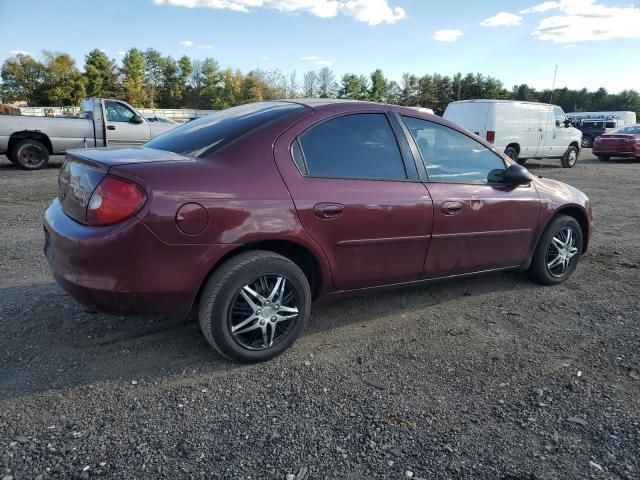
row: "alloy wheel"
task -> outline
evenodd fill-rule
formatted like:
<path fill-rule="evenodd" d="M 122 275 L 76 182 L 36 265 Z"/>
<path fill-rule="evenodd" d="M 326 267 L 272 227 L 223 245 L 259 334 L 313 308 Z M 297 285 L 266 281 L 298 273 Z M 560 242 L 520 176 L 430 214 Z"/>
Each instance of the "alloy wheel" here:
<path fill-rule="evenodd" d="M 232 337 L 242 347 L 252 350 L 267 350 L 282 341 L 292 329 L 299 316 L 299 295 L 294 286 L 285 276 L 278 274 L 265 274 L 246 284 L 235 294 L 229 307 L 228 322 L 228 327 Z"/>
<path fill-rule="evenodd" d="M 569 153 L 568 157 L 568 161 L 569 165 L 573 166 L 577 161 L 578 157 L 578 155 L 575 149 L 572 149 Z"/>
<path fill-rule="evenodd" d="M 571 264 L 572 260 L 578 253 L 578 249 L 576 245 L 577 234 L 572 227 L 567 226 L 560 229 L 552 238 L 547 248 L 546 257 L 546 263 L 549 273 L 556 278 L 561 278 L 567 273 Z"/>

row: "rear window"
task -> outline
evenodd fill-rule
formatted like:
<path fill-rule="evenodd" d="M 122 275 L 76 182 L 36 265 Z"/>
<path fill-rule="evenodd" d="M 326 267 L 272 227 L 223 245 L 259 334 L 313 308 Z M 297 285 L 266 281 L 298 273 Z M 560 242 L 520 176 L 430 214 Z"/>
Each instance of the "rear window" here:
<path fill-rule="evenodd" d="M 145 144 L 146 147 L 173 152 L 181 155 L 199 158 L 208 156 L 245 134 L 267 123 L 307 108 L 298 104 L 282 102 L 259 102 L 230 108 L 189 122 L 155 138 Z"/>

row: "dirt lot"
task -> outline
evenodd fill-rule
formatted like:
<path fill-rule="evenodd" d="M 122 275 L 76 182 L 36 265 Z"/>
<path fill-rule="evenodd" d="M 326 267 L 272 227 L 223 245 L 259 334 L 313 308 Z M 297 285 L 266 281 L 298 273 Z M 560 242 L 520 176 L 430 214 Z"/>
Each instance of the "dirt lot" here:
<path fill-rule="evenodd" d="M 194 320 L 112 316 L 84 311 L 50 280 L 42 255 L 41 213 L 55 193 L 58 163 L 41 172 L 23 172 L 0 159 L 0 479 L 45 478 L 288 478 L 467 478 L 528 479 L 640 478 L 640 162 L 624 161 L 598 162 L 585 150 L 578 166 L 567 171 L 554 161 L 528 163 L 532 171 L 567 182 L 585 191 L 592 199 L 598 224 L 589 254 L 582 261 L 575 276 L 562 286 L 546 288 L 530 283 L 523 274 L 507 273 L 339 300 L 315 306 L 307 332 L 288 353 L 264 365 L 233 366 L 209 349 Z"/>

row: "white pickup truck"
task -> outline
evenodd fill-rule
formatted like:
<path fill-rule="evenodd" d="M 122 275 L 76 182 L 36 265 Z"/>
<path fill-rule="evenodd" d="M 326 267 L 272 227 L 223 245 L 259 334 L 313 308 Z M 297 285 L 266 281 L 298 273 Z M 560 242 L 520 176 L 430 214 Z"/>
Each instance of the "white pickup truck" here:
<path fill-rule="evenodd" d="M 67 149 L 141 145 L 152 138 L 173 128 L 177 125 L 148 121 L 126 102 L 112 99 L 88 98 L 82 102 L 82 111 L 80 117 L 43 117 L 12 115 L 0 115 L 0 154 L 6 153 L 9 160 L 24 169 L 33 170 L 42 168 L 48 163 L 49 155 L 64 153 Z"/>

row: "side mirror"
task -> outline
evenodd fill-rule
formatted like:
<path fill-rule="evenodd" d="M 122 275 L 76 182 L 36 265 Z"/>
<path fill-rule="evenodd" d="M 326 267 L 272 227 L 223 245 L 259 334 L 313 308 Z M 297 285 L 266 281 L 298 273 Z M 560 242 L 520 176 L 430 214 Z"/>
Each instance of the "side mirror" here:
<path fill-rule="evenodd" d="M 569 128 L 571 125 L 571 121 L 567 119 L 564 122 L 564 124 L 565 128 Z"/>
<path fill-rule="evenodd" d="M 144 122 L 143 118 L 139 115 L 138 116 L 137 114 L 130 118 L 130 123 L 139 124 L 143 123 Z"/>
<path fill-rule="evenodd" d="M 495 169 L 490 171 L 487 179 L 489 183 L 500 183 L 510 185 L 521 185 L 530 183 L 532 179 L 532 176 L 526 168 L 516 163 L 510 165 L 507 169 Z"/>

